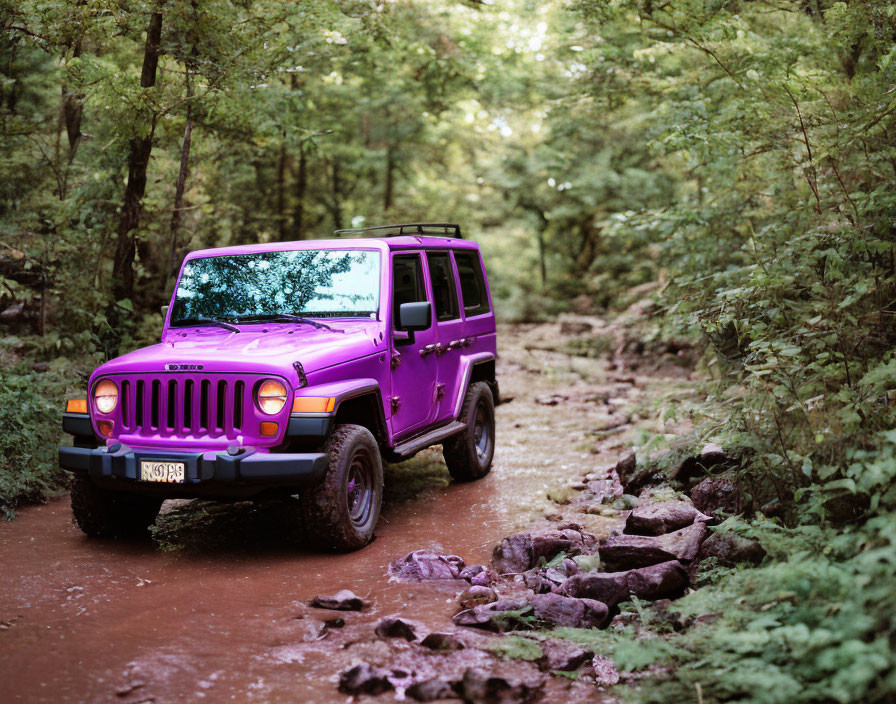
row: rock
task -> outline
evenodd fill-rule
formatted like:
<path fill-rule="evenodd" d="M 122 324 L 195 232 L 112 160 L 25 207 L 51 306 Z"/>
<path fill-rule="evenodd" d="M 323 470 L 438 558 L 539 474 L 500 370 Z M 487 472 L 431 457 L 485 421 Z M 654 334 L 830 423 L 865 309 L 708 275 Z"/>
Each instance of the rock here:
<path fill-rule="evenodd" d="M 381 638 L 401 638 L 408 641 L 414 641 L 417 637 L 416 631 L 419 626 L 416 622 L 396 616 L 389 616 L 382 619 L 375 628 L 375 634 Z"/>
<path fill-rule="evenodd" d="M 594 672 L 596 684 L 600 686 L 611 686 L 617 684 L 620 678 L 618 671 L 614 662 L 605 656 L 598 655 L 593 658 L 592 668 Z"/>
<path fill-rule="evenodd" d="M 702 513 L 688 502 L 677 501 L 660 501 L 640 504 L 633 509 L 626 522 L 625 533 L 635 535 L 657 536 L 675 531 L 688 526 L 697 521 L 708 521 L 712 519 Z"/>
<path fill-rule="evenodd" d="M 496 580 L 495 574 L 484 565 L 477 564 L 467 566 L 459 573 L 459 577 L 465 579 L 474 585 L 481 586 L 488 586 Z"/>
<path fill-rule="evenodd" d="M 492 564 L 499 573 L 520 573 L 537 566 L 540 559 L 550 560 L 559 553 L 576 554 L 590 551 L 596 544 L 595 536 L 568 528 L 556 530 L 546 530 L 538 532 L 522 532 L 504 538 L 494 550 Z"/>
<path fill-rule="evenodd" d="M 717 512 L 732 515 L 741 513 L 746 507 L 741 507 L 742 495 L 733 480 L 733 476 L 727 473 L 708 477 L 691 489 L 690 495 L 695 507 L 705 514 L 716 515 Z"/>
<path fill-rule="evenodd" d="M 486 586 L 473 585 L 460 594 L 459 603 L 462 609 L 470 609 L 479 605 L 491 603 L 497 601 L 498 596 L 494 589 Z"/>
<path fill-rule="evenodd" d="M 542 570 L 528 570 L 517 577 L 517 579 L 521 578 L 527 589 L 531 590 L 537 594 L 550 592 L 555 585 L 550 579 L 548 579 Z"/>
<path fill-rule="evenodd" d="M 685 528 L 661 536 L 614 535 L 607 538 L 599 547 L 599 556 L 608 569 L 616 571 L 649 566 L 675 559 L 686 562 L 693 561 L 707 532 L 706 522 L 699 521 Z"/>
<path fill-rule="evenodd" d="M 581 573 L 570 578 L 560 589 L 561 594 L 578 598 L 587 598 L 596 600 L 612 608 L 632 595 L 648 600 L 678 596 L 688 584 L 688 575 L 680 563 L 674 560 L 638 569 L 609 573 L 595 572 Z"/>
<path fill-rule="evenodd" d="M 32 370 L 39 373 L 43 373 L 49 371 L 50 367 L 49 363 L 45 362 L 37 362 L 32 365 Z"/>
<path fill-rule="evenodd" d="M 461 650 L 466 647 L 463 641 L 452 633 L 433 632 L 427 635 L 421 642 L 422 646 L 433 650 L 445 652 L 452 651 Z"/>
<path fill-rule="evenodd" d="M 457 579 L 465 566 L 463 559 L 455 555 L 444 555 L 428 550 L 416 550 L 394 561 L 390 565 L 389 571 L 392 576 L 400 579 L 414 580 Z"/>
<path fill-rule="evenodd" d="M 394 688 L 389 678 L 391 673 L 388 669 L 374 667 L 367 663 L 360 663 L 340 673 L 338 688 L 340 692 L 351 695 L 362 694 L 376 695 L 381 694 Z"/>
<path fill-rule="evenodd" d="M 591 322 L 579 320 L 562 320 L 560 323 L 560 335 L 581 335 L 591 333 L 593 330 L 593 326 Z"/>
<path fill-rule="evenodd" d="M 733 461 L 720 445 L 713 443 L 706 443 L 698 455 L 686 458 L 673 473 L 672 478 L 685 484 L 689 483 L 695 479 L 705 476 L 713 469 L 725 464 L 729 464 Z"/>
<path fill-rule="evenodd" d="M 452 687 L 451 683 L 447 681 L 439 679 L 432 679 L 413 684 L 405 690 L 406 695 L 417 701 L 426 702 L 447 699 L 453 699 L 457 698 L 457 694 Z"/>
<path fill-rule="evenodd" d="M 535 398 L 535 403 L 539 405 L 550 406 L 555 406 L 568 400 L 568 396 L 560 394 L 551 394 L 553 395 Z"/>
<path fill-rule="evenodd" d="M 503 675 L 477 668 L 469 668 L 464 673 L 459 689 L 462 699 L 470 704 L 511 704 L 532 702 L 540 698 L 545 681 L 544 676 L 523 679 Z"/>
<path fill-rule="evenodd" d="M 532 615 L 533 607 L 525 597 L 502 598 L 495 602 L 459 612 L 451 619 L 456 625 L 463 626 L 481 628 L 495 632 L 499 632 L 507 628 L 528 627 L 522 617 Z"/>
<path fill-rule="evenodd" d="M 543 668 L 549 671 L 571 671 L 576 669 L 586 662 L 593 655 L 592 651 L 568 641 L 550 639 L 542 642 L 541 646 L 543 654 L 542 662 Z"/>
<path fill-rule="evenodd" d="M 697 559 L 702 560 L 711 557 L 716 558 L 719 564 L 726 566 L 734 566 L 741 563 L 759 564 L 765 556 L 766 552 L 758 542 L 729 532 L 715 532 L 702 543 Z"/>
<path fill-rule="evenodd" d="M 598 628 L 606 621 L 609 609 L 606 604 L 587 598 L 573 598 L 553 593 L 534 595 L 531 600 L 534 615 L 538 620 L 553 626 L 583 628 Z"/>
<path fill-rule="evenodd" d="M 615 470 L 623 490 L 625 494 L 637 494 L 645 487 L 663 483 L 666 479 L 662 472 L 654 470 L 649 466 L 639 466 L 634 451 L 624 453 L 615 466 Z"/>
<path fill-rule="evenodd" d="M 342 611 L 360 611 L 364 605 L 362 600 L 349 590 L 341 590 L 333 595 L 316 595 L 310 602 L 310 606 L 317 608 Z"/>

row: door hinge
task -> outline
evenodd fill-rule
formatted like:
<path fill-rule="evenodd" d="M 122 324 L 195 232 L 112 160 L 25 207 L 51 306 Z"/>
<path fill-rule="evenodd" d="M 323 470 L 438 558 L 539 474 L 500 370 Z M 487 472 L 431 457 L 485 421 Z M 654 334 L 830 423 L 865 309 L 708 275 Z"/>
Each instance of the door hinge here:
<path fill-rule="evenodd" d="M 393 352 L 390 359 L 390 368 L 394 370 L 400 365 L 402 360 L 400 352 L 394 351 Z"/>
<path fill-rule="evenodd" d="M 436 399 L 440 399 L 444 398 L 445 394 L 445 383 L 437 383 L 436 390 Z"/>
<path fill-rule="evenodd" d="M 401 404 L 401 399 L 397 396 L 392 396 L 390 400 L 390 405 L 392 413 L 397 412 Z"/>

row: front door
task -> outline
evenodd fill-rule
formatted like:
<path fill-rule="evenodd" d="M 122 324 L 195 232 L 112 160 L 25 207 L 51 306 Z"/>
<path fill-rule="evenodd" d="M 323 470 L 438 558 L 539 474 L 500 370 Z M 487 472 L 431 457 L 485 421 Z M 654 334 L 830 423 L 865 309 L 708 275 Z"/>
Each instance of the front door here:
<path fill-rule="evenodd" d="M 456 342 L 463 336 L 464 324 L 461 316 L 454 269 L 450 252 L 446 251 L 432 251 L 427 253 L 430 281 L 434 305 L 433 316 L 437 332 L 438 354 L 439 361 L 438 376 L 436 422 L 443 422 L 454 419 L 455 398 L 463 391 L 457 388 L 463 382 L 459 378 L 461 353 Z"/>
<path fill-rule="evenodd" d="M 397 330 L 399 322 L 399 308 L 401 304 L 428 300 L 424 280 L 422 257 L 420 253 L 392 254 L 393 280 L 392 284 L 391 331 L 392 336 L 391 361 L 392 375 L 391 426 L 394 436 L 408 436 L 433 422 L 437 408 L 436 404 L 438 364 L 437 355 L 426 351 L 432 349 L 437 341 L 437 333 L 435 325 L 426 330 L 409 334 Z"/>

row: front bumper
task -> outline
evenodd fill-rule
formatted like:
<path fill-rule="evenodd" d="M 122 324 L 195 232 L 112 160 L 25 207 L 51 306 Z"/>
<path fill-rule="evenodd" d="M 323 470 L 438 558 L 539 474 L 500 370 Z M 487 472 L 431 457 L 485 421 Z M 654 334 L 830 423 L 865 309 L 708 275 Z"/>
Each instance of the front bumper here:
<path fill-rule="evenodd" d="M 250 448 L 241 448 L 235 451 L 209 452 L 177 452 L 149 450 L 134 450 L 121 444 L 108 447 L 88 448 L 63 446 L 59 448 L 59 463 L 61 468 L 71 472 L 85 474 L 98 483 L 106 484 L 113 482 L 131 489 L 138 488 L 156 491 L 167 489 L 173 494 L 192 493 L 217 486 L 240 485 L 261 489 L 270 486 L 303 487 L 316 484 L 322 480 L 328 468 L 328 455 L 321 453 L 262 453 Z M 183 484 L 163 484 L 142 481 L 138 478 L 141 459 L 185 462 L 185 480 Z"/>

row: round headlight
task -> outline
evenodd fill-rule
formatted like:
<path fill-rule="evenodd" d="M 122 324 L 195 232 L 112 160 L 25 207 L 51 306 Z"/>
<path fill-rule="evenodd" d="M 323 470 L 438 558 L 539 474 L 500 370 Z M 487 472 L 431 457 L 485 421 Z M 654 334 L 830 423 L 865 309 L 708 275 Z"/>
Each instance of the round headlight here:
<path fill-rule="evenodd" d="M 113 412 L 117 406 L 118 398 L 118 390 L 115 384 L 109 380 L 103 380 L 94 388 L 94 401 L 97 411 L 102 414 L 108 414 Z"/>
<path fill-rule="evenodd" d="M 287 389 L 281 382 L 274 380 L 266 380 L 259 385 L 256 396 L 259 409 L 265 414 L 272 415 L 279 413 L 285 406 L 287 399 Z"/>

